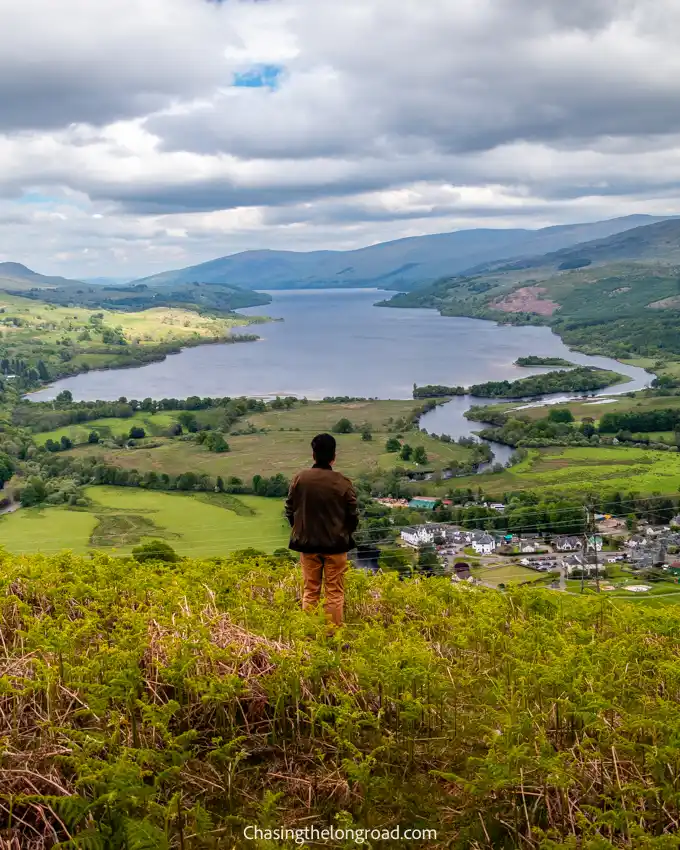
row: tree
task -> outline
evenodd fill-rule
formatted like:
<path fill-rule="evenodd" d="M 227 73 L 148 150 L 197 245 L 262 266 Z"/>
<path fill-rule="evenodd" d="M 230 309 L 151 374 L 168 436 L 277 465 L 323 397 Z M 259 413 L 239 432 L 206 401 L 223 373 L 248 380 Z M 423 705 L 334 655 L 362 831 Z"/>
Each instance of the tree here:
<path fill-rule="evenodd" d="M 69 404 L 73 402 L 73 397 L 72 393 L 68 390 L 62 390 L 56 397 L 55 401 L 59 404 Z"/>
<path fill-rule="evenodd" d="M 413 456 L 413 461 L 418 464 L 426 464 L 428 461 L 428 457 L 424 446 L 418 446 L 414 449 Z"/>
<path fill-rule="evenodd" d="M 400 451 L 401 445 L 398 439 L 392 437 L 387 440 L 385 448 L 387 452 L 391 453 L 395 453 Z"/>
<path fill-rule="evenodd" d="M 417 567 L 418 572 L 428 576 L 440 575 L 444 572 L 434 546 L 430 545 L 421 547 L 418 554 Z"/>
<path fill-rule="evenodd" d="M 41 380 L 45 382 L 49 381 L 51 377 L 46 365 L 43 360 L 39 360 L 37 366 L 38 370 L 38 374 Z"/>
<path fill-rule="evenodd" d="M 144 428 L 137 426 L 131 426 L 129 433 L 129 439 L 142 439 L 146 436 Z"/>
<path fill-rule="evenodd" d="M 333 426 L 332 430 L 334 433 L 343 434 L 348 434 L 353 432 L 354 428 L 350 420 L 346 418 L 342 418 Z"/>
<path fill-rule="evenodd" d="M 589 417 L 585 417 L 582 422 L 580 430 L 585 437 L 589 438 L 595 434 L 596 430 L 593 419 Z"/>
<path fill-rule="evenodd" d="M 413 454 L 413 450 L 411 446 L 407 444 L 405 444 L 401 447 L 400 458 L 405 461 L 409 461 Z"/>
<path fill-rule="evenodd" d="M 223 453 L 231 450 L 222 433 L 218 431 L 208 432 L 204 442 L 209 451 L 217 453 Z"/>
<path fill-rule="evenodd" d="M 569 408 L 553 408 L 549 413 L 548 417 L 549 421 L 556 423 L 570 423 L 574 421 L 573 414 Z"/>
<path fill-rule="evenodd" d="M 4 485 L 5 483 L 11 479 L 15 469 L 14 461 L 4 452 L 0 452 L 0 490 Z"/>
<path fill-rule="evenodd" d="M 222 477 L 221 476 L 217 476 L 216 483 L 216 488 L 218 492 L 224 492 L 224 482 Z"/>
<path fill-rule="evenodd" d="M 372 430 L 370 425 L 366 425 L 362 427 L 361 433 L 362 441 L 372 441 L 373 439 Z"/>
<path fill-rule="evenodd" d="M 178 419 L 180 424 L 187 432 L 192 433 L 198 432 L 199 428 L 198 422 L 194 414 L 189 411 L 184 411 L 179 414 Z"/>
<path fill-rule="evenodd" d="M 40 477 L 32 477 L 27 484 L 21 491 L 20 496 L 20 502 L 23 507 L 28 507 L 40 504 L 46 500 L 47 494 L 45 483 Z"/>
<path fill-rule="evenodd" d="M 174 549 L 166 542 L 161 540 L 150 540 L 132 549 L 132 554 L 134 559 L 141 563 L 149 561 L 158 561 L 168 563 L 174 563 L 179 560 L 178 556 Z"/>
<path fill-rule="evenodd" d="M 384 571 L 390 571 L 397 572 L 401 578 L 412 575 L 413 570 L 411 557 L 403 549 L 397 548 L 388 548 L 381 551 L 378 563 L 380 568 Z"/>
<path fill-rule="evenodd" d="M 65 451 L 71 449 L 73 446 L 71 439 L 65 435 L 62 435 L 60 442 L 60 448 Z"/>
<path fill-rule="evenodd" d="M 96 430 L 92 430 L 88 436 L 88 444 L 95 444 L 99 443 L 100 439 L 100 435 Z"/>

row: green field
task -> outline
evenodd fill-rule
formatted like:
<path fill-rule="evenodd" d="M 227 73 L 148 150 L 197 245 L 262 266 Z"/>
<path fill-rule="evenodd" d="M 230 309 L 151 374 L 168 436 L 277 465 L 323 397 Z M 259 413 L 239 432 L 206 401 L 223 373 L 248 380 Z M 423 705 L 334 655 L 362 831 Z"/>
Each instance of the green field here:
<path fill-rule="evenodd" d="M 67 549 L 81 554 L 98 548 L 126 552 L 145 539 L 166 539 L 179 554 L 201 557 L 218 555 L 249 547 L 269 551 L 287 545 L 289 528 L 282 514 L 282 504 L 280 500 L 249 496 L 232 497 L 221 494 L 182 494 L 153 492 L 131 488 L 89 487 L 85 494 L 93 502 L 89 508 L 75 510 L 63 507 L 27 508 L 0 518 L 0 544 L 9 551 L 20 553 L 51 553 Z"/>
<path fill-rule="evenodd" d="M 520 583 L 528 581 L 535 581 L 542 576 L 534 570 L 523 567 L 519 565 L 509 564 L 509 565 L 493 568 L 482 568 L 473 570 L 473 575 L 477 578 L 495 585 L 503 584 L 507 585 Z"/>
<path fill-rule="evenodd" d="M 230 453 L 215 454 L 195 442 L 173 439 L 162 439 L 161 444 L 153 448 L 138 447 L 133 451 L 94 445 L 82 445 L 71 452 L 76 455 L 100 457 L 108 463 L 142 472 L 153 471 L 177 475 L 189 470 L 224 477 L 236 476 L 248 482 L 256 474 L 270 476 L 279 473 L 289 476 L 311 463 L 311 438 L 321 431 L 330 431 L 340 418 L 348 418 L 356 428 L 368 423 L 373 431 L 373 440 L 364 441 L 360 433 L 337 434 L 338 452 L 336 469 L 349 475 L 371 470 L 387 470 L 399 465 L 408 469 L 417 469 L 415 464 L 400 460 L 398 453 L 389 453 L 384 449 L 388 437 L 395 435 L 395 422 L 409 420 L 416 405 L 413 401 L 380 401 L 342 404 L 315 404 L 301 405 L 290 410 L 273 410 L 253 415 L 234 426 L 236 430 L 245 430 L 249 424 L 265 433 L 227 435 Z M 415 448 L 423 445 L 428 457 L 428 468 L 441 469 L 454 462 L 465 463 L 471 459 L 471 451 L 454 443 L 444 443 L 418 431 L 403 431 L 403 441 Z M 177 415 L 170 413 L 149 417 L 150 424 L 155 425 L 159 416 L 169 417 L 173 422 Z M 130 420 L 119 420 L 121 433 L 129 432 Z M 61 434 L 64 429 L 41 435 L 41 440 Z M 198 419 L 215 411 L 197 412 Z M 88 423 L 85 427 L 89 433 L 95 423 Z"/>
<path fill-rule="evenodd" d="M 481 487 L 490 496 L 501 495 L 505 492 L 536 489 L 542 491 L 551 490 L 575 494 L 580 494 L 592 489 L 599 492 L 619 490 L 626 492 L 633 491 L 642 495 L 656 493 L 677 494 L 680 487 L 680 454 L 644 449 L 621 447 L 565 448 L 552 447 L 543 449 L 531 449 L 527 458 L 518 465 L 499 474 L 485 474 L 481 476 L 469 476 L 455 479 L 455 487 Z M 435 486 L 429 485 L 429 489 L 435 491 Z"/>
<path fill-rule="evenodd" d="M 46 432 L 36 434 L 34 438 L 37 445 L 44 445 L 49 438 L 58 443 L 64 435 L 76 445 L 86 443 L 89 435 L 93 431 L 97 431 L 102 439 L 109 437 L 127 436 L 132 426 L 141 426 L 145 431 L 147 436 L 157 436 L 163 434 L 171 424 L 177 422 L 177 412 L 158 412 L 153 414 L 141 412 L 136 412 L 133 416 L 126 418 L 103 418 L 84 423 L 66 426 Z"/>

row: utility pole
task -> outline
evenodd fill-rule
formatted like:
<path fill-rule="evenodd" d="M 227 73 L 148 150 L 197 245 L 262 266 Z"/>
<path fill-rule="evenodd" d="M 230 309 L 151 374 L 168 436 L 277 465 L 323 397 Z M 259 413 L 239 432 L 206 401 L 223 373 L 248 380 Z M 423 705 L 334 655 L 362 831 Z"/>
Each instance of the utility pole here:
<path fill-rule="evenodd" d="M 582 553 L 583 551 L 583 560 L 581 572 L 581 583 L 580 592 L 584 593 L 585 570 L 587 562 L 588 544 L 588 536 L 589 518 L 588 507 L 584 504 L 584 536 Z"/>
<path fill-rule="evenodd" d="M 586 554 L 588 549 L 589 535 L 592 536 L 595 562 L 595 570 L 596 592 L 600 593 L 599 566 L 599 556 L 597 546 L 597 530 L 594 517 L 594 507 L 590 505 L 585 507 L 586 515 L 586 534 L 585 538 L 586 546 Z M 583 592 L 583 572 L 582 574 L 581 592 Z"/>

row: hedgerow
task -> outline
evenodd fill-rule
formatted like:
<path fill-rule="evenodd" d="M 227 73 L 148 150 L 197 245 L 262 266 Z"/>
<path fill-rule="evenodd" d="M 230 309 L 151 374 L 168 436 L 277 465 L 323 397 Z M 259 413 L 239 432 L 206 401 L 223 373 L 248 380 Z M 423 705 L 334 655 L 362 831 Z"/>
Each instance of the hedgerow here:
<path fill-rule="evenodd" d="M 294 842 L 245 841 L 244 826 L 355 825 L 365 827 L 425 827 L 438 830 L 437 840 L 420 846 L 464 848 L 676 848 L 680 810 L 680 615 L 672 609 L 651 609 L 536 590 L 485 591 L 439 579 L 406 581 L 354 572 L 348 578 L 347 627 L 331 636 L 321 617 L 301 613 L 299 570 L 289 559 L 247 551 L 222 559 L 153 563 L 109 556 L 0 557 L 0 847 L 31 850 L 53 847 L 114 850 L 152 848 L 294 847 Z"/>

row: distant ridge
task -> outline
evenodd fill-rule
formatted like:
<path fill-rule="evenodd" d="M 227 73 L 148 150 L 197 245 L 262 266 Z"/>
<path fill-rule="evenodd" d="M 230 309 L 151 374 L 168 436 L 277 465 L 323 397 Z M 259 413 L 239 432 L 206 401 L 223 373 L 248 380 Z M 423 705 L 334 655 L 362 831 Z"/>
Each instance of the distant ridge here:
<path fill-rule="evenodd" d="M 71 286 L 82 286 L 83 282 L 58 276 L 48 276 L 40 274 L 22 264 L 14 262 L 0 262 L 0 288 L 20 290 L 33 288 Z"/>
<path fill-rule="evenodd" d="M 558 251 L 591 240 L 605 238 L 638 227 L 664 221 L 664 217 L 632 215 L 599 222 L 552 226 L 538 230 L 520 229 L 475 229 L 399 239 L 349 251 L 320 251 L 304 252 L 273 250 L 253 250 L 222 257 L 196 265 L 160 273 L 134 281 L 151 286 L 197 282 L 226 284 L 237 287 L 259 289 L 360 287 L 374 287 L 397 290 L 408 290 L 446 276 L 454 275 L 483 264 Z"/>

